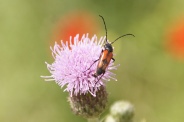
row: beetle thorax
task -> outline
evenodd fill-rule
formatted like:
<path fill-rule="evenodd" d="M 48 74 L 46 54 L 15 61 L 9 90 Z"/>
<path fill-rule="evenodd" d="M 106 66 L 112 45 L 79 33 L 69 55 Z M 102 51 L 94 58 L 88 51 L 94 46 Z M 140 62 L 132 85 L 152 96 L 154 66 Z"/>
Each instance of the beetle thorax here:
<path fill-rule="evenodd" d="M 107 43 L 104 45 L 105 50 L 108 50 L 109 52 L 113 52 L 113 49 L 111 44 Z"/>

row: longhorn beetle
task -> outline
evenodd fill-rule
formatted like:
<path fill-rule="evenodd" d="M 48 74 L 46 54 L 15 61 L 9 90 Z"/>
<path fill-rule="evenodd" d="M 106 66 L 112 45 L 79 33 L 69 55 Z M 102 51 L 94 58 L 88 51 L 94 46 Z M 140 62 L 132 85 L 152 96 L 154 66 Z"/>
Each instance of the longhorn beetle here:
<path fill-rule="evenodd" d="M 102 49 L 99 59 L 95 60 L 87 70 L 91 68 L 92 65 L 98 61 L 97 69 L 96 70 L 94 74 L 93 75 L 96 79 L 99 75 L 101 77 L 99 78 L 98 79 L 96 83 L 100 80 L 105 73 L 106 69 L 108 66 L 111 60 L 115 61 L 115 59 L 113 57 L 113 49 L 112 44 L 119 39 L 125 36 L 130 35 L 134 37 L 136 37 L 132 34 L 126 34 L 119 37 L 112 42 L 110 44 L 107 40 L 107 30 L 104 18 L 102 17 L 104 16 L 99 15 L 102 19 L 105 27 L 106 35 L 106 39 L 105 39 L 106 41 L 104 45 L 104 49 Z"/>

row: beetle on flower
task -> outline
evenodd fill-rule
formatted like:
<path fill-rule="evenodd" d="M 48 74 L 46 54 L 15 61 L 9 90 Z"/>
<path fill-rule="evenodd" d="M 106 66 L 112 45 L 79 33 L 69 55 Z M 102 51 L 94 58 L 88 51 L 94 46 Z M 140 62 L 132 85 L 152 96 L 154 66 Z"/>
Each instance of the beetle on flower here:
<path fill-rule="evenodd" d="M 105 41 L 105 37 L 101 37 L 98 42 L 97 37 L 95 34 L 91 39 L 87 36 L 89 35 L 85 33 L 79 41 L 79 35 L 77 35 L 74 38 L 70 37 L 70 42 L 65 44 L 61 41 L 61 45 L 60 45 L 56 43 L 55 44 L 53 48 L 51 48 L 54 61 L 51 65 L 46 62 L 48 70 L 50 71 L 51 75 L 52 76 L 41 76 L 47 81 L 49 81 L 54 80 L 58 85 L 62 87 L 66 85 L 65 91 L 69 92 L 70 96 L 89 93 L 95 97 L 96 96 L 96 92 L 100 89 L 100 87 L 105 85 L 105 82 L 110 80 L 111 79 L 117 80 L 113 77 L 116 75 L 110 71 L 118 68 L 115 66 L 112 60 L 106 70 L 106 72 L 100 80 L 96 79 L 93 75 L 96 69 L 97 65 L 97 63 L 90 67 L 91 64 L 97 59 L 98 59 L 102 49 L 102 45 L 103 45 Z M 70 43 L 74 41 L 74 44 Z"/>

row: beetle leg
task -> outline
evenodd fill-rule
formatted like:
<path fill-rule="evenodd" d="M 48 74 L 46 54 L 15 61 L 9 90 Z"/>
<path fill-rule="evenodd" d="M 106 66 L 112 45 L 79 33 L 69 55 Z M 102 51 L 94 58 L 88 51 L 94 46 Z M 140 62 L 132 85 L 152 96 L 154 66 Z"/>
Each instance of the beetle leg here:
<path fill-rule="evenodd" d="M 116 59 L 112 58 L 113 62 L 115 62 L 115 60 Z"/>
<path fill-rule="evenodd" d="M 103 77 L 105 73 L 104 73 L 99 77 L 101 78 L 97 78 L 97 81 L 95 82 L 95 86 L 99 80 Z"/>
<path fill-rule="evenodd" d="M 90 66 L 87 70 L 83 71 L 85 72 L 91 68 L 100 58 L 99 59 L 95 60 Z M 103 48 L 100 55 L 101 58 L 101 54 L 103 53 Z"/>
<path fill-rule="evenodd" d="M 89 68 L 84 71 L 85 72 L 91 68 L 94 64 L 95 63 L 100 59 L 98 59 L 96 60 L 91 64 Z"/>
<path fill-rule="evenodd" d="M 98 59 L 94 61 L 92 65 L 91 63 L 91 66 L 87 69 L 89 70 L 94 64 L 95 63 L 100 59 Z"/>

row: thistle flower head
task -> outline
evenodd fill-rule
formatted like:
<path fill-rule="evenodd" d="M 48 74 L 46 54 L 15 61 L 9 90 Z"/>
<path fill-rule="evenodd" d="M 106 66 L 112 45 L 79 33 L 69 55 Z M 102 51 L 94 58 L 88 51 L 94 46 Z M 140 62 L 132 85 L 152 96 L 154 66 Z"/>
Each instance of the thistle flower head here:
<path fill-rule="evenodd" d="M 75 96 L 88 93 L 88 91 L 91 95 L 96 96 L 96 92 L 100 89 L 100 87 L 105 85 L 104 83 L 109 80 L 112 79 L 117 80 L 112 76 L 116 75 L 110 71 L 117 68 L 112 61 L 110 63 L 106 70 L 105 74 L 101 77 L 101 74 L 99 77 L 95 78 L 93 75 L 95 72 L 97 68 L 97 63 L 98 62 L 94 63 L 95 60 L 99 59 L 103 46 L 105 39 L 105 37 L 101 37 L 98 41 L 96 35 L 95 35 L 90 39 L 89 37 L 88 39 L 88 34 L 84 34 L 80 40 L 79 39 L 79 35 L 76 35 L 74 38 L 70 37 L 70 41 L 65 44 L 61 41 L 61 45 L 60 45 L 56 43 L 55 44 L 53 48 L 51 48 L 54 61 L 51 65 L 46 62 L 48 70 L 50 71 L 51 75 L 52 76 L 42 76 L 46 81 L 50 81 L 54 80 L 58 85 L 62 87 L 66 86 L 66 87 L 64 91 L 70 92 L 70 96 L 76 95 Z"/>
<path fill-rule="evenodd" d="M 68 100 L 70 104 L 71 108 L 71 109 L 75 115 L 76 115 L 86 118 L 99 118 L 100 114 L 105 110 L 107 103 L 108 99 L 107 101 L 108 95 L 106 89 L 103 85 L 102 87 L 101 85 L 100 90 L 99 89 L 96 93 L 96 97 L 95 97 L 89 93 L 84 94 L 71 97 L 68 97 Z"/>

